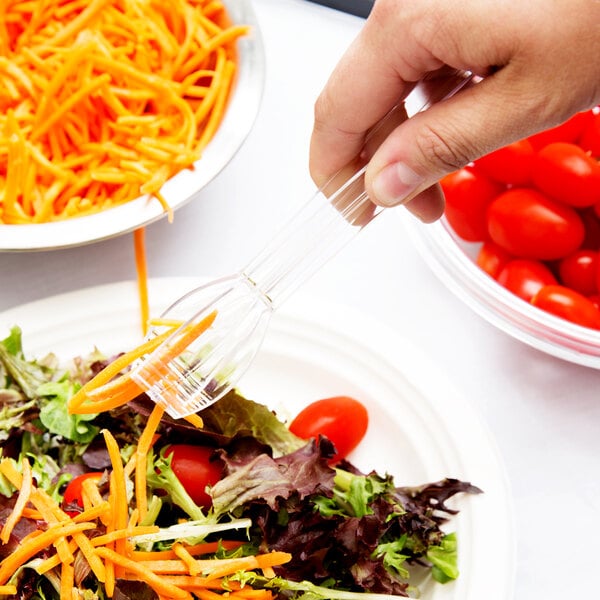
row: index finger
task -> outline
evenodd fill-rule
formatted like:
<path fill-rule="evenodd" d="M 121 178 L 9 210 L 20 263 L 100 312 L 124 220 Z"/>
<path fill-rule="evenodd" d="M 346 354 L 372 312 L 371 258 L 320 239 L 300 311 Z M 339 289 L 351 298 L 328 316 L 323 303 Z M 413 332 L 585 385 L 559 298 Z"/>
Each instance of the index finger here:
<path fill-rule="evenodd" d="M 398 102 L 406 97 L 413 84 L 424 73 L 415 73 L 412 81 L 403 79 L 390 60 L 390 52 L 384 48 L 386 36 L 380 25 L 369 18 L 361 32 L 342 57 L 315 103 L 314 125 L 311 138 L 309 166 L 312 177 L 319 187 L 333 174 L 353 160 L 361 152 L 368 131 L 386 115 Z"/>

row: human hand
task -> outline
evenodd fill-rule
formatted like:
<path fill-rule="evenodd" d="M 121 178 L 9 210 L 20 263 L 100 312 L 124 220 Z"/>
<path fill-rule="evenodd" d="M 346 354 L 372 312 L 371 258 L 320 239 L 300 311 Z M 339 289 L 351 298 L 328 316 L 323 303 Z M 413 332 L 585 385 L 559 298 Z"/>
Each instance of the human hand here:
<path fill-rule="evenodd" d="M 504 0 L 463 0 L 460 4 L 443 0 L 377 0 L 360 34 L 341 59 L 315 104 L 315 119 L 310 151 L 310 172 L 317 185 L 322 185 L 331 175 L 352 161 L 363 150 L 367 134 L 425 75 L 448 67 L 471 71 L 484 80 L 396 126 L 375 150 L 367 148 L 368 165 L 365 182 L 371 201 L 384 206 L 404 204 L 425 223 L 436 220 L 443 213 L 444 197 L 437 183 L 446 174 L 495 149 L 566 120 L 575 113 L 600 103 L 600 2 L 596 0 L 530 0 L 526 2 L 508 2 Z"/>

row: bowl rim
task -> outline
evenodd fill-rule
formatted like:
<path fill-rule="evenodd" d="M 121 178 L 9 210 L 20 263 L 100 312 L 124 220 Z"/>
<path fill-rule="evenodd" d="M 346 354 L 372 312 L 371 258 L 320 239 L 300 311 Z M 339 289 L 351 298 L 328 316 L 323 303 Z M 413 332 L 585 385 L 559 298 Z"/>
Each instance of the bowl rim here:
<path fill-rule="evenodd" d="M 425 224 L 408 214 L 402 220 L 406 231 L 419 253 L 431 269 L 450 290 L 480 316 L 498 328 L 530 346 L 559 358 L 581 365 L 600 369 L 600 332 L 568 321 L 533 306 L 506 289 L 476 265 L 466 248 L 474 249 L 480 244 L 467 242 L 457 236 L 444 217 L 433 223 Z"/>
<path fill-rule="evenodd" d="M 184 169 L 165 183 L 161 191 L 165 199 L 173 211 L 188 203 L 227 166 L 241 147 L 252 129 L 261 106 L 265 83 L 265 55 L 264 44 L 257 17 L 250 0 L 222 0 L 232 24 L 245 24 L 250 26 L 250 33 L 237 40 L 237 62 L 236 77 L 225 115 L 215 135 L 204 151 L 202 158 L 194 164 L 193 169 Z M 145 195 L 120 205 L 89 215 L 52 222 L 36 224 L 0 224 L 0 252 L 19 252 L 61 249 L 93 243 L 121 235 L 150 224 L 167 216 L 159 202 Z"/>

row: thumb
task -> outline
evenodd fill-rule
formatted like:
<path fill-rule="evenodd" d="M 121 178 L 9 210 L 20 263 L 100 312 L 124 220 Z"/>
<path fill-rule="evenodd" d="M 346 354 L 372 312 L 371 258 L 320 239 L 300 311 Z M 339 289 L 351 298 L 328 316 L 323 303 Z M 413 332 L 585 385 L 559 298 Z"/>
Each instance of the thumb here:
<path fill-rule="evenodd" d="M 368 165 L 365 182 L 370 197 L 377 205 L 390 206 L 407 203 L 423 192 L 424 196 L 417 201 L 422 205 L 430 193 L 430 188 L 445 175 L 460 168 L 487 153 L 536 131 L 534 114 L 539 105 L 527 106 L 527 98 L 532 98 L 532 94 L 519 94 L 515 86 L 509 87 L 495 74 L 405 121 L 393 130 L 374 153 Z"/>

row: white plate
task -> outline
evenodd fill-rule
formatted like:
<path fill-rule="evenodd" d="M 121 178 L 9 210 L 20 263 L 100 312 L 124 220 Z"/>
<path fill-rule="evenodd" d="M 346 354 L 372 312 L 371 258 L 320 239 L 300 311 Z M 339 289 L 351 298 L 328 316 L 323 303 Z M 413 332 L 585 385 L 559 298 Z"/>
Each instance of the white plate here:
<path fill-rule="evenodd" d="M 191 200 L 229 163 L 250 132 L 258 112 L 264 87 L 265 67 L 264 49 L 257 20 L 250 0 L 223 0 L 233 24 L 246 24 L 251 26 L 251 33 L 237 41 L 238 57 L 236 79 L 225 115 L 218 130 L 193 170 L 183 170 L 165 184 L 162 189 L 163 195 L 174 211 Z M 0 225 L 0 251 L 35 251 L 72 247 L 102 240 L 126 233 L 164 217 L 165 213 L 158 201 L 144 196 L 118 206 L 92 215 L 50 223 L 18 225 Z"/>
<path fill-rule="evenodd" d="M 240 383 L 240 390 L 248 397 L 268 404 L 284 418 L 294 415 L 304 405 L 321 397 L 346 394 L 359 398 L 369 406 L 370 422 L 368 435 L 351 458 L 361 469 L 392 473 L 400 485 L 414 485 L 453 476 L 471 482 L 484 490 L 483 495 L 455 497 L 452 504 L 461 511 L 445 529 L 458 531 L 460 579 L 444 586 L 430 582 L 422 586 L 423 600 L 507 600 L 512 597 L 515 565 L 513 516 L 508 484 L 496 447 L 473 406 L 458 395 L 446 381 L 438 365 L 432 365 L 418 350 L 397 334 L 368 317 L 339 306 L 328 306 L 298 295 L 275 315 L 256 361 Z M 107 354 L 127 349 L 141 339 L 136 282 L 122 282 L 48 298 L 0 314 L 0 336 L 15 324 L 23 329 L 25 351 L 28 356 L 41 356 L 51 350 L 64 360 L 91 351 L 95 346 Z M 149 285 L 154 314 L 158 314 L 174 300 L 200 282 L 190 279 L 153 279 Z"/>

